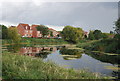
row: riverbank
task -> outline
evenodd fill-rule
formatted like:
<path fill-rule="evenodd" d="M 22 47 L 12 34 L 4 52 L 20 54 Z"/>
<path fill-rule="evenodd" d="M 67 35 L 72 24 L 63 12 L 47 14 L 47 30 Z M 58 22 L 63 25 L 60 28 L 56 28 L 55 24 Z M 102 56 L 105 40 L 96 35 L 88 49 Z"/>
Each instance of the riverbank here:
<path fill-rule="evenodd" d="M 22 38 L 22 40 L 18 43 L 21 44 L 32 44 L 36 45 L 34 44 L 39 45 L 51 45 L 64 44 L 68 44 L 68 42 L 67 42 L 62 39 L 47 39 L 33 38 Z M 2 45 L 9 45 L 16 44 L 12 42 L 12 40 L 7 39 L 3 39 L 5 40 L 2 40 Z"/>
<path fill-rule="evenodd" d="M 96 73 L 92 73 L 84 70 L 77 70 L 71 69 L 67 69 L 60 67 L 57 65 L 51 62 L 43 62 L 43 60 L 39 58 L 35 58 L 28 56 L 18 55 L 17 53 L 13 54 L 12 52 L 12 54 L 7 52 L 3 52 L 2 61 L 3 61 L 2 65 L 3 69 L 2 68 L 3 75 L 3 79 L 110 79 L 110 77 L 103 77 Z"/>
<path fill-rule="evenodd" d="M 110 55 L 111 53 L 115 55 L 116 54 L 120 54 L 120 44 L 119 40 L 115 39 L 102 39 L 100 40 L 95 40 L 87 41 L 77 44 L 76 47 L 82 48 L 86 50 L 92 51 L 103 52 Z"/>

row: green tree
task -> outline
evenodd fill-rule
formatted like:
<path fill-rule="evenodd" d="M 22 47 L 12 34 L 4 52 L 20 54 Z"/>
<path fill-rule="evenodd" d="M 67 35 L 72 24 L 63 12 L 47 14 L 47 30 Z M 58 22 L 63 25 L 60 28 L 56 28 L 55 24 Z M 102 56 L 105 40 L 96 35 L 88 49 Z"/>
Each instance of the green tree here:
<path fill-rule="evenodd" d="M 42 37 L 44 37 L 48 35 L 49 34 L 49 30 L 48 27 L 47 27 L 43 25 L 38 25 L 40 26 L 36 27 L 38 32 L 39 30 L 42 34 Z"/>
<path fill-rule="evenodd" d="M 96 40 L 103 38 L 102 32 L 99 30 L 95 30 L 93 33 Z"/>
<path fill-rule="evenodd" d="M 118 33 L 116 34 L 120 34 L 120 17 L 115 23 L 115 31 Z"/>
<path fill-rule="evenodd" d="M 109 37 L 107 36 L 111 34 L 107 33 L 102 33 L 102 38 L 106 39 L 107 38 Z"/>
<path fill-rule="evenodd" d="M 61 32 L 63 39 L 69 42 L 76 43 L 81 39 L 83 39 L 83 33 L 84 33 L 82 29 L 81 28 L 77 28 L 70 26 L 65 26 L 62 32 Z"/>
<path fill-rule="evenodd" d="M 8 28 L 4 25 L 0 25 L 0 27 L 2 31 L 0 32 L 2 32 L 2 36 L 0 36 L 1 37 L 3 38 L 1 39 L 7 39 L 8 38 L 8 34 L 7 31 L 8 33 Z"/>
<path fill-rule="evenodd" d="M 88 34 L 88 39 L 91 40 L 95 40 L 95 38 L 93 32 L 94 31 L 90 31 L 89 36 Z"/>
<path fill-rule="evenodd" d="M 110 34 L 114 34 L 114 32 L 112 31 L 110 31 Z"/>
<path fill-rule="evenodd" d="M 8 38 L 12 40 L 13 43 L 19 43 L 21 39 L 21 36 L 19 35 L 16 27 L 12 27 L 8 28 Z"/>
<path fill-rule="evenodd" d="M 53 37 L 53 33 L 54 32 L 50 31 L 50 36 Z"/>

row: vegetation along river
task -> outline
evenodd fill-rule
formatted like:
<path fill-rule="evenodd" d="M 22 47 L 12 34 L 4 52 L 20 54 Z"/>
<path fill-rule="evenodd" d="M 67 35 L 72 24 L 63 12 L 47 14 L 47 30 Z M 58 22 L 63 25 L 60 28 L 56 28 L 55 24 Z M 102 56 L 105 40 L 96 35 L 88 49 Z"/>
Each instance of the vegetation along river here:
<path fill-rule="evenodd" d="M 26 55 L 30 56 L 34 58 L 39 58 L 37 59 L 42 58 L 45 62 L 47 61 L 51 61 L 57 64 L 62 67 L 68 68 L 79 69 L 77 70 L 82 69 L 83 69 L 87 70 L 91 72 L 96 72 L 106 76 L 112 76 L 117 77 L 118 75 L 118 61 L 119 56 L 115 55 L 109 55 L 97 53 L 89 52 L 82 52 L 81 50 L 77 49 L 68 49 L 64 46 L 44 46 L 44 45 L 39 46 L 35 46 L 19 45 L 7 45 L 9 46 L 4 46 L 4 48 L 2 48 L 6 51 L 13 52 L 19 52 L 19 54 Z"/>

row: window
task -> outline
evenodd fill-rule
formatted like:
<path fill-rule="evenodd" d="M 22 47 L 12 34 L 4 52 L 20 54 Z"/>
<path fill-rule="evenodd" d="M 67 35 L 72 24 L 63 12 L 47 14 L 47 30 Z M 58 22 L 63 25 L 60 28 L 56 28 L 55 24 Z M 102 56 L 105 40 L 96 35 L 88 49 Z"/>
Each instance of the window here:
<path fill-rule="evenodd" d="M 28 30 L 25 31 L 28 33 Z"/>
<path fill-rule="evenodd" d="M 38 35 L 40 32 L 41 31 L 37 31 Z"/>
<path fill-rule="evenodd" d="M 32 33 L 32 30 L 30 30 L 30 33 Z"/>

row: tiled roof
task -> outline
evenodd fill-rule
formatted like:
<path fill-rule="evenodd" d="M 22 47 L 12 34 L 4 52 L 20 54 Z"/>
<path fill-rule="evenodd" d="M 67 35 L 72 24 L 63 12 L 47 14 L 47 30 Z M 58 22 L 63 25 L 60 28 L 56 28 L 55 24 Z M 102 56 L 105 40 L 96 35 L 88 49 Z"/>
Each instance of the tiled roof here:
<path fill-rule="evenodd" d="M 19 25 L 23 27 L 25 30 L 26 28 L 26 26 L 28 30 L 30 30 L 30 26 L 27 24 L 20 23 Z"/>
<path fill-rule="evenodd" d="M 30 27 L 36 27 L 40 25 L 38 25 L 33 25 Z"/>

